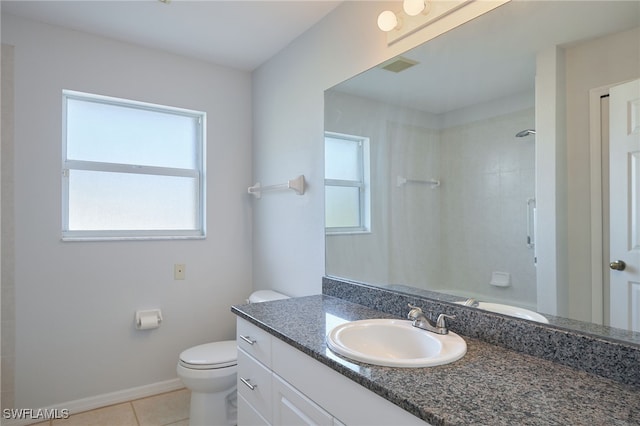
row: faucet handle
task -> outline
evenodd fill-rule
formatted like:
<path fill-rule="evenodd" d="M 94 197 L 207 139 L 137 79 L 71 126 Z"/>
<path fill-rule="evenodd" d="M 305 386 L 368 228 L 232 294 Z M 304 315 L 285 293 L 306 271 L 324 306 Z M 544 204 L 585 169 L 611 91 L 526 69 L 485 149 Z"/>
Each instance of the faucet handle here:
<path fill-rule="evenodd" d="M 421 308 L 410 303 L 409 302 L 408 307 L 411 308 L 411 309 L 407 315 L 408 320 L 416 320 L 420 314 L 424 314 Z"/>
<path fill-rule="evenodd" d="M 442 328 L 447 328 L 446 319 L 454 319 L 457 317 L 454 315 L 440 314 L 437 319 L 436 324 L 437 327 Z"/>

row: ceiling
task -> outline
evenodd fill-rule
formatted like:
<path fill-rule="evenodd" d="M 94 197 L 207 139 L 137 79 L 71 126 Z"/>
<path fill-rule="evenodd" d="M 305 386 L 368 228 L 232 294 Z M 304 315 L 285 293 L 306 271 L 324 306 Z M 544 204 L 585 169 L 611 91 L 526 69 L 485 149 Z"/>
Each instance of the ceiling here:
<path fill-rule="evenodd" d="M 397 74 L 376 68 L 340 86 L 342 91 L 438 114 L 519 92 L 533 91 L 536 52 L 553 44 L 564 44 L 637 26 L 640 21 L 640 1 L 514 1 L 403 55 L 421 64 Z M 195 58 L 241 70 L 252 71 L 272 57 L 329 13 L 344 1 L 302 0 L 171 0 L 169 4 L 156 0 L 130 0 L 12 1 L 0 0 L 2 12 Z"/>
<path fill-rule="evenodd" d="M 173 0 L 166 4 L 157 0 L 111 1 L 90 0 L 82 1 L 8 1 L 2 0 L 0 4 L 2 14 L 10 14 L 51 24 L 174 53 L 241 70 L 252 71 L 273 56 L 314 25 L 343 1 L 299 0 L 278 1 L 262 0 L 253 1 L 245 0 Z"/>

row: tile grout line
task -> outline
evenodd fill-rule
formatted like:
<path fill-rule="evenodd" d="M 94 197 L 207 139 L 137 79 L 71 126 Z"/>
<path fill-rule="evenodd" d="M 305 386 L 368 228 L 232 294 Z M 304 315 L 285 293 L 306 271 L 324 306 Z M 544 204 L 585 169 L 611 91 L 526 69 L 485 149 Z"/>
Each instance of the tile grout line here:
<path fill-rule="evenodd" d="M 130 405 L 134 415 L 135 420 L 137 425 L 140 426 L 140 421 L 137 414 L 135 407 L 133 403 L 133 400 L 129 401 L 128 400 L 129 405 Z"/>

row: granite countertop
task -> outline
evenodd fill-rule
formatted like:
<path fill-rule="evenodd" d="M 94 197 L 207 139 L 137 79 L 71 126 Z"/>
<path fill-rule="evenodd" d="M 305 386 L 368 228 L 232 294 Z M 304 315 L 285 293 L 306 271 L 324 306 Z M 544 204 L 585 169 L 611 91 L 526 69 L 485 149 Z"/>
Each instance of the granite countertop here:
<path fill-rule="evenodd" d="M 331 296 L 318 295 L 253 304 L 233 306 L 232 312 L 265 330 L 271 334 L 422 419 L 434 425 L 640 425 L 640 389 L 549 361 L 516 352 L 475 339 L 463 336 L 468 346 L 466 355 L 460 360 L 448 365 L 424 368 L 399 368 L 381 367 L 350 361 L 331 352 L 326 345 L 326 335 L 331 328 L 343 322 L 372 318 L 389 318 L 393 316 Z"/>

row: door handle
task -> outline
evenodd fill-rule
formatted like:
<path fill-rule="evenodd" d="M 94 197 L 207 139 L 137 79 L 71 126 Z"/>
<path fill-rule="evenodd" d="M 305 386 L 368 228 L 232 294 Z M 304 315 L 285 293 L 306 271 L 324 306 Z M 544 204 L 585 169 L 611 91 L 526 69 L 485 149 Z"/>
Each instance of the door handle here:
<path fill-rule="evenodd" d="M 621 260 L 616 260 L 618 261 L 612 261 L 609 266 L 610 266 L 610 269 L 620 271 L 624 271 L 626 267 L 626 263 L 625 262 Z"/>

